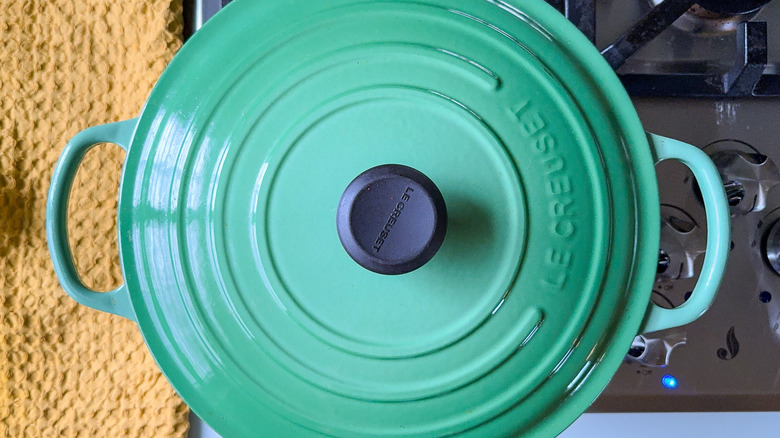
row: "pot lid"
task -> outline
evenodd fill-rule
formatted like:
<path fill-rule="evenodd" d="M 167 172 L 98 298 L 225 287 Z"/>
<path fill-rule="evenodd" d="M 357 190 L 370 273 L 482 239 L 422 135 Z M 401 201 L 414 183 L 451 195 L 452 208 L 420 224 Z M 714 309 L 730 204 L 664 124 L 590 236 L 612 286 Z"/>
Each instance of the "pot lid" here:
<path fill-rule="evenodd" d="M 159 80 L 143 112 L 128 156 L 120 201 L 120 235 L 123 264 L 139 326 L 161 369 L 194 411 L 223 435 L 439 436 L 452 434 L 549 436 L 561 431 L 588 406 L 612 375 L 633 338 L 647 307 L 658 244 L 658 203 L 652 159 L 638 119 L 617 78 L 588 41 L 554 10 L 541 1 L 335 1 L 236 2 L 220 13 L 187 43 Z"/>

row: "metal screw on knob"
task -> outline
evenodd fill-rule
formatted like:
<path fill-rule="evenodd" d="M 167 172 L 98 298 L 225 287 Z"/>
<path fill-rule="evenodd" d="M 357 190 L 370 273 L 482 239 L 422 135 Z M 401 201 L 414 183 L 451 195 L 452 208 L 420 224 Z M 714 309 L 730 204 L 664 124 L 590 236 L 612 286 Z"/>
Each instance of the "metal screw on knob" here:
<path fill-rule="evenodd" d="M 668 270 L 671 260 L 670 256 L 662 249 L 659 249 L 659 256 L 658 261 L 657 274 L 662 274 Z"/>
<path fill-rule="evenodd" d="M 730 207 L 736 207 L 744 200 L 746 193 L 744 186 L 740 183 L 736 181 L 727 181 L 724 185 L 724 189 L 726 193 L 728 201 Z"/>

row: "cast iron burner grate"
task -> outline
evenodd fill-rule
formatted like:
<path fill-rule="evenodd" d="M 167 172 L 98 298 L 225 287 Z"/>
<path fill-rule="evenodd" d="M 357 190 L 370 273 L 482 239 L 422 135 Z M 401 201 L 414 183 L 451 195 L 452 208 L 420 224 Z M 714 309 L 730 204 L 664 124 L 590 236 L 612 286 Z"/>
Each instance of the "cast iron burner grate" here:
<path fill-rule="evenodd" d="M 670 72 L 645 74 L 631 73 L 618 75 L 632 97 L 739 97 L 780 96 L 780 75 L 765 73 L 767 62 L 767 22 L 746 21 L 738 24 L 733 68 L 724 73 Z M 639 49 L 654 39 L 697 3 L 691 0 L 665 0 L 657 5 L 612 44 L 601 52 L 616 72 Z M 596 0 L 546 0 L 553 6 L 568 17 L 592 42 L 596 40 Z M 733 1 L 701 0 L 705 5 L 718 11 L 724 7 L 731 13 L 746 13 L 756 9 L 769 1 Z"/>

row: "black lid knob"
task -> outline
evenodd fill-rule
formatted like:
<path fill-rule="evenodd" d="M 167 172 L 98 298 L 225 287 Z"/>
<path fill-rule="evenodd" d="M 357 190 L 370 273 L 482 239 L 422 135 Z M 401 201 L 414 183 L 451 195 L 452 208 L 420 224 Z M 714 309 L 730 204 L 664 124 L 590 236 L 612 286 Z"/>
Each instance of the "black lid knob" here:
<path fill-rule="evenodd" d="M 444 240 L 447 226 L 447 214 L 444 200 L 439 190 L 429 178 L 417 170 L 406 166 L 389 164 L 372 168 L 361 174 L 349 184 L 341 198 L 337 214 L 337 229 L 340 240 L 347 252 L 358 264 L 374 272 L 391 275 L 408 273 L 424 265 L 436 254 Z"/>

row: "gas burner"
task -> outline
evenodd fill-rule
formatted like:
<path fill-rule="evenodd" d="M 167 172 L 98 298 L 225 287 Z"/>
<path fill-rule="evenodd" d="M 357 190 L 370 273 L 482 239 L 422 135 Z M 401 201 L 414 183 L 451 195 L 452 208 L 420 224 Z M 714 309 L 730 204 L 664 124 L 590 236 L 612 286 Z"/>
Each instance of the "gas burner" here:
<path fill-rule="evenodd" d="M 745 5 L 739 6 L 738 3 L 748 3 L 752 5 L 759 2 L 733 2 L 735 7 L 720 7 L 722 2 L 703 2 L 702 0 L 701 4 L 707 4 L 708 8 L 697 4 L 691 6 L 689 10 L 673 23 L 673 26 L 683 31 L 701 35 L 715 35 L 735 32 L 740 23 L 748 21 L 756 15 L 760 9 L 761 5 L 754 8 Z M 650 0 L 650 3 L 655 7 L 664 0 Z M 728 2 L 727 6 L 731 6 L 732 2 Z M 762 4 L 767 2 L 763 0 Z"/>

